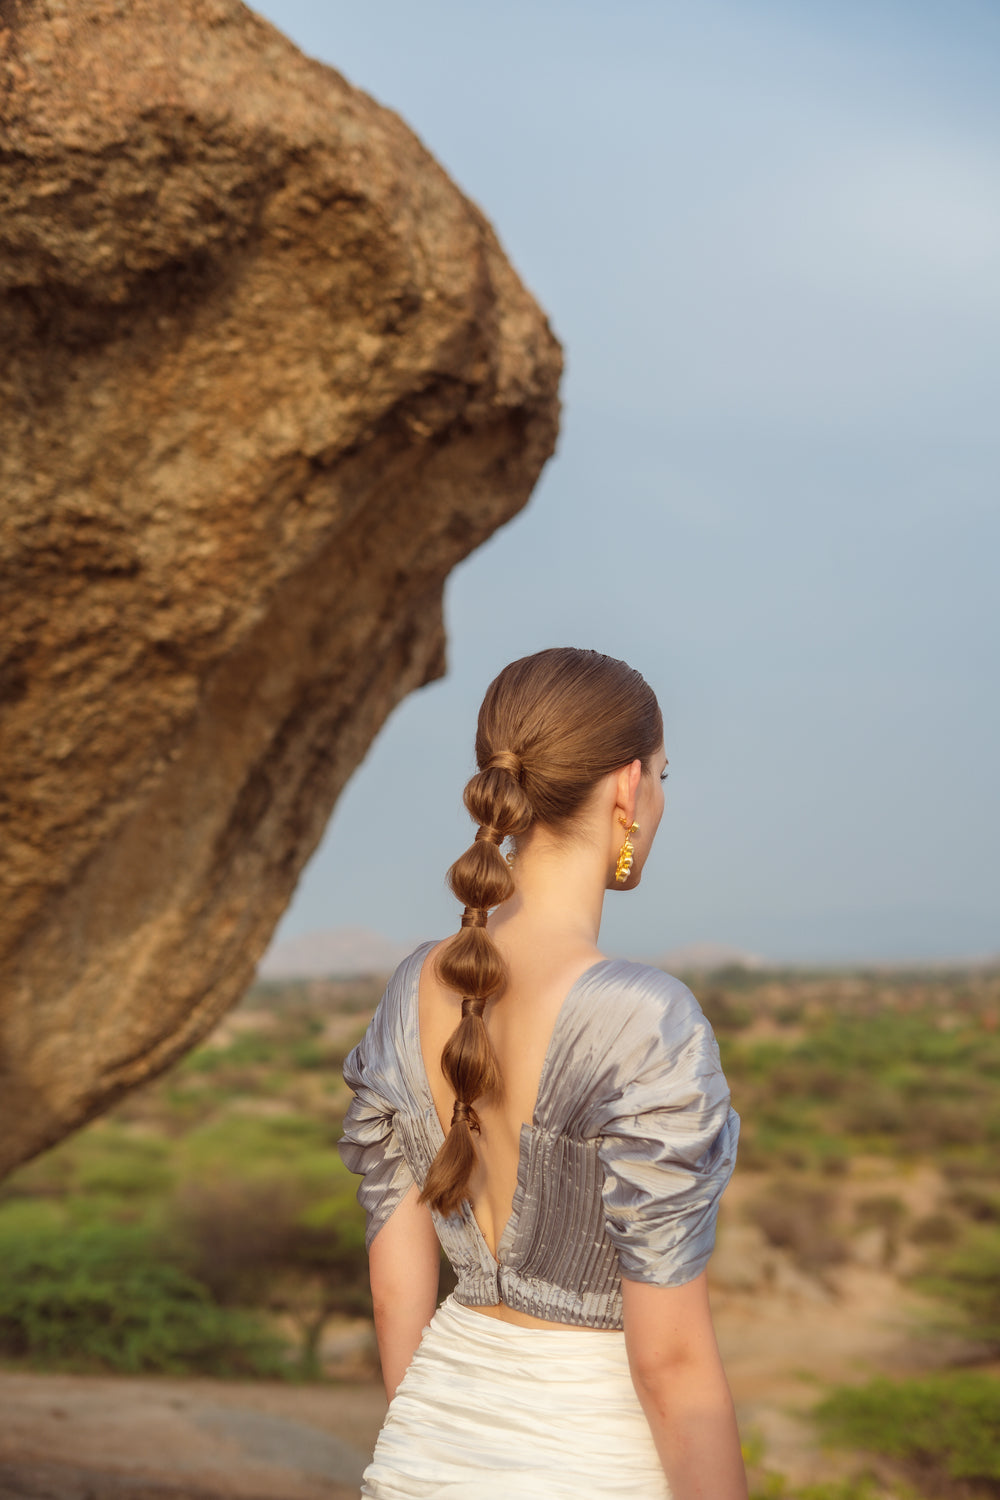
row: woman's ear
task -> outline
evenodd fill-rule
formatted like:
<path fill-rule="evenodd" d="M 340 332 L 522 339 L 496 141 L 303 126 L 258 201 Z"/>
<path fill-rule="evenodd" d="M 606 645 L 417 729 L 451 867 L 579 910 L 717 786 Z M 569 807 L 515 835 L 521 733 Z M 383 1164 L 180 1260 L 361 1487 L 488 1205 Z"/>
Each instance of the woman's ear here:
<path fill-rule="evenodd" d="M 641 760 L 637 759 L 620 770 L 618 774 L 616 806 L 621 810 L 622 815 L 630 825 L 634 820 L 636 802 L 643 769 Z"/>

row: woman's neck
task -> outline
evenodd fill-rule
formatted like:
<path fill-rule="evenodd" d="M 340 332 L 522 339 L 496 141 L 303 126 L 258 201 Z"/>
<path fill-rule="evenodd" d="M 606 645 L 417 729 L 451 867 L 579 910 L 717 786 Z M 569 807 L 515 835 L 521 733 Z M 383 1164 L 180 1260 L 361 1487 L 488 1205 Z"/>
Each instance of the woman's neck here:
<path fill-rule="evenodd" d="M 600 849 L 588 843 L 555 839 L 543 829 L 537 829 L 522 843 L 513 866 L 516 889 L 513 896 L 496 909 L 490 920 L 491 933 L 499 937 L 505 929 L 522 934 L 538 929 L 548 942 L 561 940 L 597 948 L 606 884 L 605 857 Z"/>

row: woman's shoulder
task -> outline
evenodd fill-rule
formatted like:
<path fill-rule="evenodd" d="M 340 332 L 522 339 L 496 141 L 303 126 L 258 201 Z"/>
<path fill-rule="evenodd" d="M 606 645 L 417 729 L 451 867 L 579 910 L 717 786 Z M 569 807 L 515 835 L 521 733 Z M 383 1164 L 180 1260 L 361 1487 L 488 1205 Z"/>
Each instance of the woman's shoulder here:
<path fill-rule="evenodd" d="M 615 1000 L 619 1020 L 642 1027 L 653 1025 L 659 1028 L 664 1023 L 705 1019 L 700 1004 L 691 990 L 682 980 L 654 965 L 625 959 L 609 959 L 596 968 L 595 975 L 598 987 Z"/>
<path fill-rule="evenodd" d="M 693 993 L 681 980 L 652 965 L 621 959 L 604 959 L 587 971 L 578 985 L 569 1008 L 563 1012 L 554 1040 L 544 1099 L 554 1118 L 566 1118 L 569 1134 L 578 1129 L 585 1135 L 599 1133 L 601 1121 L 620 1104 L 622 1098 L 640 1079 L 662 1093 L 664 1078 L 675 1078 L 699 1057 L 713 1070 L 718 1063 L 713 1033 Z"/>

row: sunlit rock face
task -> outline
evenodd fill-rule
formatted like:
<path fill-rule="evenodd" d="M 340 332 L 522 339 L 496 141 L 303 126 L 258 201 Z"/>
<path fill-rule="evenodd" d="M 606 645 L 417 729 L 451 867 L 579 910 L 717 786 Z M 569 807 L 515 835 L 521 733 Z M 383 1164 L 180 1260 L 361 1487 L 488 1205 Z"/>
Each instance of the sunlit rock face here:
<path fill-rule="evenodd" d="M 346 780 L 394 703 L 443 671 L 442 585 L 453 565 L 523 506 L 556 440 L 560 351 L 541 311 L 517 279 L 489 226 L 402 122 L 232 0 L 6 0 L 0 48 L 0 437 L 2 556 L 2 886 L 0 894 L 0 1169 L 23 1161 L 177 1058 L 241 995 Z"/>

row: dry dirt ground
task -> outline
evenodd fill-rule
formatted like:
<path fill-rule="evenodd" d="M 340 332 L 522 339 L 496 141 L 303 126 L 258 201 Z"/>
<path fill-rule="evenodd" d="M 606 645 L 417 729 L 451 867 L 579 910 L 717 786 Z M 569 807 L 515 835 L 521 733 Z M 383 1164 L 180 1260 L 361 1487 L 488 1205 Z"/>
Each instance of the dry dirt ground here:
<path fill-rule="evenodd" d="M 364 1376 L 332 1385 L 296 1387 L 278 1383 L 28 1374 L 0 1370 L 0 1500 L 327 1500 L 356 1500 L 361 1473 L 386 1406 L 377 1382 Z M 825 1283 L 802 1275 L 780 1254 L 763 1248 L 742 1220 L 740 1200 L 752 1196 L 754 1185 L 748 1175 L 728 1200 L 710 1276 L 718 1337 L 744 1436 L 762 1439 L 768 1466 L 786 1474 L 793 1483 L 835 1478 L 858 1470 L 858 1457 L 822 1450 L 807 1411 L 829 1383 L 932 1369 L 963 1352 L 923 1326 L 927 1305 L 876 1263 L 876 1245 L 830 1272 Z M 894 1184 L 920 1208 L 930 1208 L 940 1185 L 930 1176 Z M 761 1256 L 769 1263 L 761 1285 Z"/>
<path fill-rule="evenodd" d="M 0 1371 L 0 1497 L 4 1500 L 249 1500 L 356 1500 L 361 1473 L 386 1407 L 380 1389 L 371 1381 L 354 1385 L 292 1387 L 281 1383 L 180 1379 L 21 1374 Z"/>

